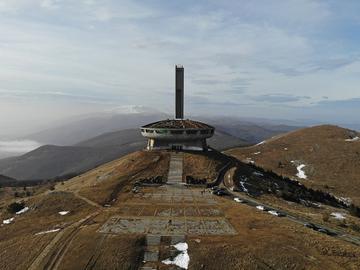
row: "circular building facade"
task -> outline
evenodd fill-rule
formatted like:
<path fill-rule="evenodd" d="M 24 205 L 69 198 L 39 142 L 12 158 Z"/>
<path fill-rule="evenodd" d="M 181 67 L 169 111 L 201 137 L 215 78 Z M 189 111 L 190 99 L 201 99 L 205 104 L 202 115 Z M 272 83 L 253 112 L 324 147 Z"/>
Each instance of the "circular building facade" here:
<path fill-rule="evenodd" d="M 208 147 L 206 141 L 206 139 L 213 136 L 215 128 L 211 126 L 201 122 L 186 119 L 177 119 L 172 120 L 171 119 L 151 123 L 141 127 L 141 134 L 148 139 L 147 150 L 158 149 L 187 150 L 207 151 Z"/>

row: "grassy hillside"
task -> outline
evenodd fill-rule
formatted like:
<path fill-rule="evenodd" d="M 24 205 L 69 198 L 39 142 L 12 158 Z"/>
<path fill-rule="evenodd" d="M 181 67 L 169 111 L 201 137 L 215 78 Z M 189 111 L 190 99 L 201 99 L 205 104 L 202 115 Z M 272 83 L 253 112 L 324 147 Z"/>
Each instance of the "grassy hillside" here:
<path fill-rule="evenodd" d="M 166 186 L 158 187 L 142 187 L 138 193 L 133 192 L 134 183 L 143 177 L 167 176 L 169 160 L 169 151 L 138 151 L 98 167 L 63 183 L 57 183 L 53 188 L 22 199 L 28 210 L 19 215 L 9 210 L 9 206 L 15 199 L 4 200 L 0 212 L 0 220 L 9 222 L 0 226 L 0 269 L 47 269 L 54 265 L 61 269 L 138 269 L 143 262 L 145 238 L 145 233 L 120 233 L 116 231 L 109 233 L 102 233 L 103 225 L 115 223 L 120 219 L 130 220 L 143 219 L 149 220 L 148 224 L 170 219 L 177 227 L 184 218 L 193 222 L 200 219 L 208 224 L 228 222 L 237 231 L 235 235 L 188 234 L 185 241 L 189 244 L 190 269 L 343 269 L 358 269 L 360 252 L 357 246 L 315 231 L 284 217 L 280 218 L 246 204 L 237 203 L 229 198 L 200 193 L 203 188 L 190 187 L 181 189 L 186 195 L 181 195 L 177 189 L 170 189 Z M 197 175 L 208 169 L 210 177 L 219 165 L 217 160 L 209 157 L 208 153 L 198 154 L 186 153 L 185 160 L 186 174 Z M 312 219 L 320 220 L 325 209 L 309 208 L 299 204 L 283 203 L 285 209 L 292 208 L 298 215 L 304 212 Z M 163 261 L 171 255 L 161 249 L 160 257 Z M 243 170 L 250 170 L 251 166 L 242 164 Z M 351 217 L 346 215 L 346 222 L 353 222 Z M 124 226 L 132 230 L 134 226 L 130 223 Z M 171 269 L 161 263 L 161 269 Z M 167 247 L 171 239 L 167 238 Z"/>
<path fill-rule="evenodd" d="M 340 197 L 351 198 L 354 202 L 359 203 L 360 199 L 360 141 L 356 137 L 360 136 L 357 132 L 335 126 L 325 125 L 302 129 L 272 138 L 254 146 L 243 148 L 234 148 L 226 152 L 241 160 L 248 162 L 254 162 L 258 165 L 286 176 L 299 180 L 305 185 L 330 192 Z"/>

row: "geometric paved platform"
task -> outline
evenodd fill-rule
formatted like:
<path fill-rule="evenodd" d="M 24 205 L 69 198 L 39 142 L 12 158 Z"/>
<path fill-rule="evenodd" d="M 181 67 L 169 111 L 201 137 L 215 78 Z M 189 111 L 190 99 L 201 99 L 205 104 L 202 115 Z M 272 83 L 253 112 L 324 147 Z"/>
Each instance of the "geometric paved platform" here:
<path fill-rule="evenodd" d="M 104 223 L 97 232 L 103 233 L 116 234 L 135 234 L 168 235 L 231 235 L 236 234 L 235 230 L 225 217 L 218 205 L 216 198 L 209 191 L 202 188 L 188 187 L 181 182 L 183 169 L 182 166 L 182 155 L 172 153 L 172 158 L 170 164 L 168 180 L 172 180 L 169 184 L 158 187 L 143 187 L 137 194 L 128 194 L 116 210 L 116 214 Z"/>
<path fill-rule="evenodd" d="M 138 233 L 143 234 L 177 235 L 181 234 L 192 235 L 231 235 L 236 234 L 236 232 L 229 222 L 225 218 L 221 217 L 212 218 L 206 217 L 196 217 L 188 218 L 173 217 L 169 218 L 157 217 L 137 217 L 129 218 L 131 217 L 114 216 L 109 219 L 99 230 L 100 233 L 120 234 Z"/>

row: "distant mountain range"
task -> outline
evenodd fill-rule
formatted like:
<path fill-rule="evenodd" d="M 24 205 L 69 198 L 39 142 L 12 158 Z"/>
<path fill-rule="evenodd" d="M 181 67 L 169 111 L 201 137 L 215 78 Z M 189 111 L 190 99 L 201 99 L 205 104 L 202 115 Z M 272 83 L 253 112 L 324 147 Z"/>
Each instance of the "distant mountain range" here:
<path fill-rule="evenodd" d="M 140 135 L 139 127 L 145 124 L 163 119 L 171 118 L 169 115 L 137 106 L 98 114 L 66 121 L 59 125 L 27 136 L 22 139 L 38 142 L 44 145 L 20 156 L 0 159 L 0 173 L 21 180 L 51 179 L 58 177 L 66 177 L 83 172 L 134 151 L 143 149 L 146 143 L 144 138 Z M 272 122 L 267 122 L 259 120 L 255 123 L 233 117 L 199 118 L 199 119 L 216 127 L 216 134 L 208 141 L 211 146 L 219 150 L 223 150 L 239 146 L 253 144 L 278 134 L 293 130 L 299 127 L 286 125 L 278 125 Z"/>
<path fill-rule="evenodd" d="M 126 129 L 134 129 L 148 123 L 169 117 L 166 114 L 153 112 L 145 113 L 116 113 L 110 112 L 88 116 L 88 117 L 75 120 L 71 120 L 58 126 L 46 129 L 26 136 L 26 139 L 37 141 L 43 144 L 49 144 L 69 146 L 95 137 L 109 132 L 113 132 Z"/>
<path fill-rule="evenodd" d="M 72 146 L 65 146 L 45 145 L 21 156 L 4 159 L 0 160 L 0 172 L 5 175 L 21 180 L 52 179 L 58 177 L 68 177 L 88 170 L 132 152 L 142 149 L 146 146 L 146 140 L 141 135 L 138 129 L 127 129 L 119 131 L 107 133 L 95 137 L 78 143 Z M 247 142 L 223 132 L 218 131 L 208 142 L 214 148 L 222 150 L 237 146 L 247 145 Z"/>
<path fill-rule="evenodd" d="M 169 115 L 152 111 L 145 112 L 141 111 L 134 113 L 105 113 L 94 115 L 88 117 L 75 120 L 26 136 L 26 139 L 32 140 L 46 144 L 62 145 L 67 146 L 76 144 L 79 142 L 87 140 L 106 133 L 127 129 L 137 129 L 143 125 L 163 119 L 172 118 Z M 282 133 L 297 129 L 300 126 L 284 124 L 279 125 L 276 121 L 257 119 L 249 120 L 233 117 L 220 117 L 212 118 L 196 117 L 194 118 L 205 122 L 216 127 L 220 131 L 241 139 L 251 143 L 256 143 L 266 138 Z"/>
<path fill-rule="evenodd" d="M 297 126 L 280 125 L 278 124 L 260 123 L 262 122 L 256 123 L 228 118 L 219 118 L 221 119 L 209 120 L 208 122 L 215 126 L 219 130 L 223 131 L 233 136 L 242 138 L 244 140 L 252 144 L 255 144 L 266 139 L 276 135 L 288 132 L 294 130 L 301 128 Z"/>
<path fill-rule="evenodd" d="M 3 175 L 0 174 L 0 187 L 4 185 L 6 185 L 10 183 L 12 183 L 17 180 L 14 180 L 16 179 Z"/>

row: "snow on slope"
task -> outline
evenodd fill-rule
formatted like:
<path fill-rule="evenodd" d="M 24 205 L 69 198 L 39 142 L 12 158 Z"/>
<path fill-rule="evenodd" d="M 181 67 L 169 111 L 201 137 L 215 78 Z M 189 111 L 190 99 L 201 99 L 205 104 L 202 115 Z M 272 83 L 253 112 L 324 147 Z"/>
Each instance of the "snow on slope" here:
<path fill-rule="evenodd" d="M 349 142 L 359 141 L 360 139 L 357 135 L 356 137 L 355 137 L 351 139 L 347 139 L 344 141 Z"/>
<path fill-rule="evenodd" d="M 175 265 L 179 267 L 184 269 L 188 269 L 190 258 L 187 251 L 188 247 L 188 244 L 184 242 L 185 243 L 181 242 L 173 246 L 174 247 L 180 252 L 173 260 L 169 259 L 164 260 L 161 262 L 167 265 Z"/>
<path fill-rule="evenodd" d="M 298 166 L 297 165 L 297 169 L 298 173 L 296 175 L 297 177 L 303 179 L 307 179 L 307 177 L 304 171 L 303 172 L 303 168 L 307 165 L 302 164 Z"/>

